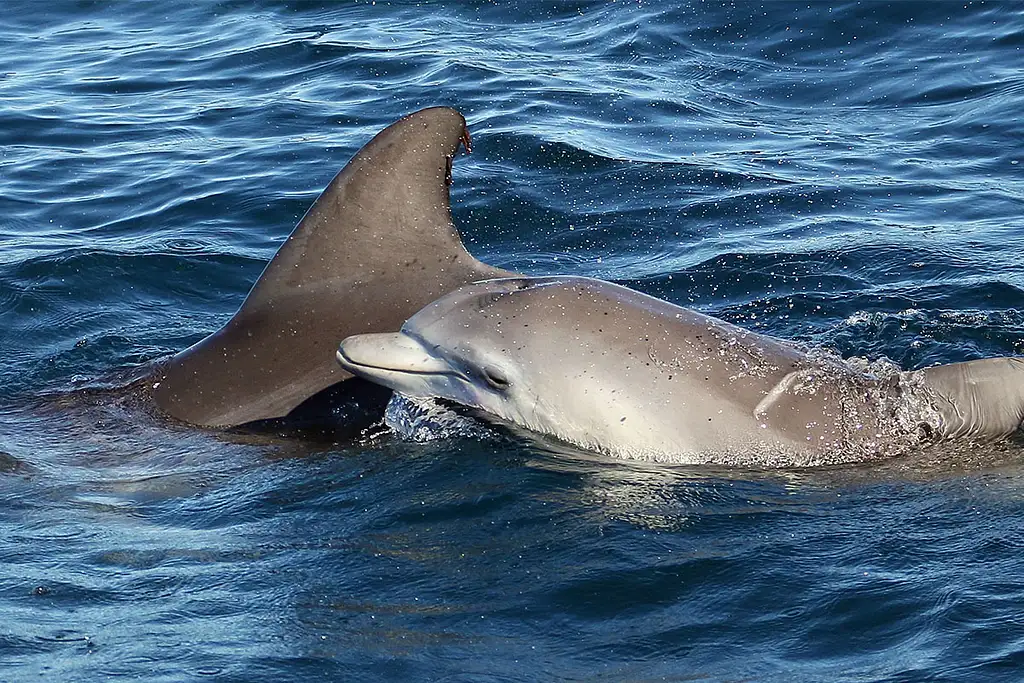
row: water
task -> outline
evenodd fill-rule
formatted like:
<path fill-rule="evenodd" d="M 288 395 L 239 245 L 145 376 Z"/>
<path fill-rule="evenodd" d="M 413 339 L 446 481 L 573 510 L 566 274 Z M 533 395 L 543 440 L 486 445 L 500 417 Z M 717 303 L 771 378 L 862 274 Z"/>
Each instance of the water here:
<path fill-rule="evenodd" d="M 481 3 L 49 3 L 13 2 L 0 17 L 0 561 L 0 680 L 302 680 L 1021 680 L 1024 663 L 1024 460 L 1019 445 L 945 449 L 881 465 L 793 473 L 643 466 L 565 453 L 508 433 L 470 432 L 418 443 L 378 430 L 346 443 L 200 431 L 169 423 L 130 398 L 74 391 L 183 348 L 224 323 L 306 207 L 358 147 L 400 115 L 424 106 L 449 103 L 467 114 L 476 148 L 455 165 L 454 214 L 472 252 L 493 265 L 536 274 L 569 273 L 609 278 L 758 330 L 869 359 L 886 357 L 905 367 L 1024 352 L 1024 126 L 1024 11 L 1011 2 L 801 3 Z"/>

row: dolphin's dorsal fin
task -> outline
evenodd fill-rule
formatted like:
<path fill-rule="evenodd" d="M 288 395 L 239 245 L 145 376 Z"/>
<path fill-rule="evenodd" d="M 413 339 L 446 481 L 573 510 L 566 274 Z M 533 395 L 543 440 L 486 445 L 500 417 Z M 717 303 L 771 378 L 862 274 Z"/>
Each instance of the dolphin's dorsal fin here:
<path fill-rule="evenodd" d="M 418 111 L 389 126 L 363 147 L 321 193 L 261 275 L 239 311 L 257 310 L 283 296 L 304 296 L 308 287 L 326 287 L 337 281 L 357 283 L 376 276 L 389 267 L 402 267 L 411 259 L 421 262 L 470 258 L 451 219 L 449 192 L 452 162 L 462 143 L 469 151 L 469 135 L 463 116 L 453 109 L 440 107 Z"/>
<path fill-rule="evenodd" d="M 925 368 L 909 374 L 923 385 L 933 397 L 933 407 L 938 411 L 941 421 L 938 426 L 939 438 L 970 438 L 982 440 L 992 440 L 1007 437 L 1019 429 L 1024 419 L 1024 357 L 998 357 Z"/>
<path fill-rule="evenodd" d="M 450 217 L 449 188 L 452 161 L 461 144 L 470 144 L 464 118 L 454 109 L 439 107 L 419 111 L 394 123 L 369 141 L 328 185 L 274 256 L 234 317 L 223 328 L 166 362 L 155 383 L 154 400 L 167 414 L 193 424 L 222 427 L 284 416 L 315 393 L 350 377 L 333 359 L 340 340 L 356 333 L 397 331 L 405 319 L 427 303 L 467 282 L 509 274 L 480 262 L 467 253 Z"/>

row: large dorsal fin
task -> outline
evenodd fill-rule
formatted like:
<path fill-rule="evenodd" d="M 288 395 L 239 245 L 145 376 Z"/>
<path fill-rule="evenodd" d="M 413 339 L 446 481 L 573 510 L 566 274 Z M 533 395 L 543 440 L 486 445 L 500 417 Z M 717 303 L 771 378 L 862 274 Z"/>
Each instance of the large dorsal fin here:
<path fill-rule="evenodd" d="M 451 219 L 448 188 L 453 157 L 469 139 L 463 116 L 453 109 L 437 107 L 416 112 L 389 126 L 363 147 L 324 190 L 265 269 L 238 312 L 223 328 L 169 360 L 162 369 L 153 393 L 157 406 L 174 417 L 197 425 L 224 427 L 284 416 L 315 393 L 350 377 L 333 359 L 340 340 L 356 333 L 397 331 L 406 318 L 437 297 L 470 281 L 509 274 L 475 260 L 465 249 Z"/>

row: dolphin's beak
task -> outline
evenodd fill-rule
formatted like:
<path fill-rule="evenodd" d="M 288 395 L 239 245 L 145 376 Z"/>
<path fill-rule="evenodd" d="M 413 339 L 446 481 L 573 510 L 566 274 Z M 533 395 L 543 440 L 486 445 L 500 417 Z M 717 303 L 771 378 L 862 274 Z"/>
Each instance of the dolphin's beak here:
<path fill-rule="evenodd" d="M 402 390 L 411 375 L 456 375 L 450 365 L 429 353 L 419 341 L 403 333 L 375 333 L 350 336 L 341 342 L 336 357 L 341 366 L 353 374 L 394 389 Z"/>

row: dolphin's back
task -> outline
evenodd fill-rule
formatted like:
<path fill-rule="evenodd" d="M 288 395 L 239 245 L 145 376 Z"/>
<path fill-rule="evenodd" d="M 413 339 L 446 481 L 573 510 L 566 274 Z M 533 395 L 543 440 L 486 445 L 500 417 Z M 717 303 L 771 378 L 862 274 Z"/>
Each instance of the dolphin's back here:
<path fill-rule="evenodd" d="M 1024 420 L 1024 357 L 998 357 L 926 368 L 912 373 L 934 397 L 933 403 L 940 416 L 939 437 L 954 438 L 964 437 L 985 440 L 1004 438 L 1018 430 Z"/>

